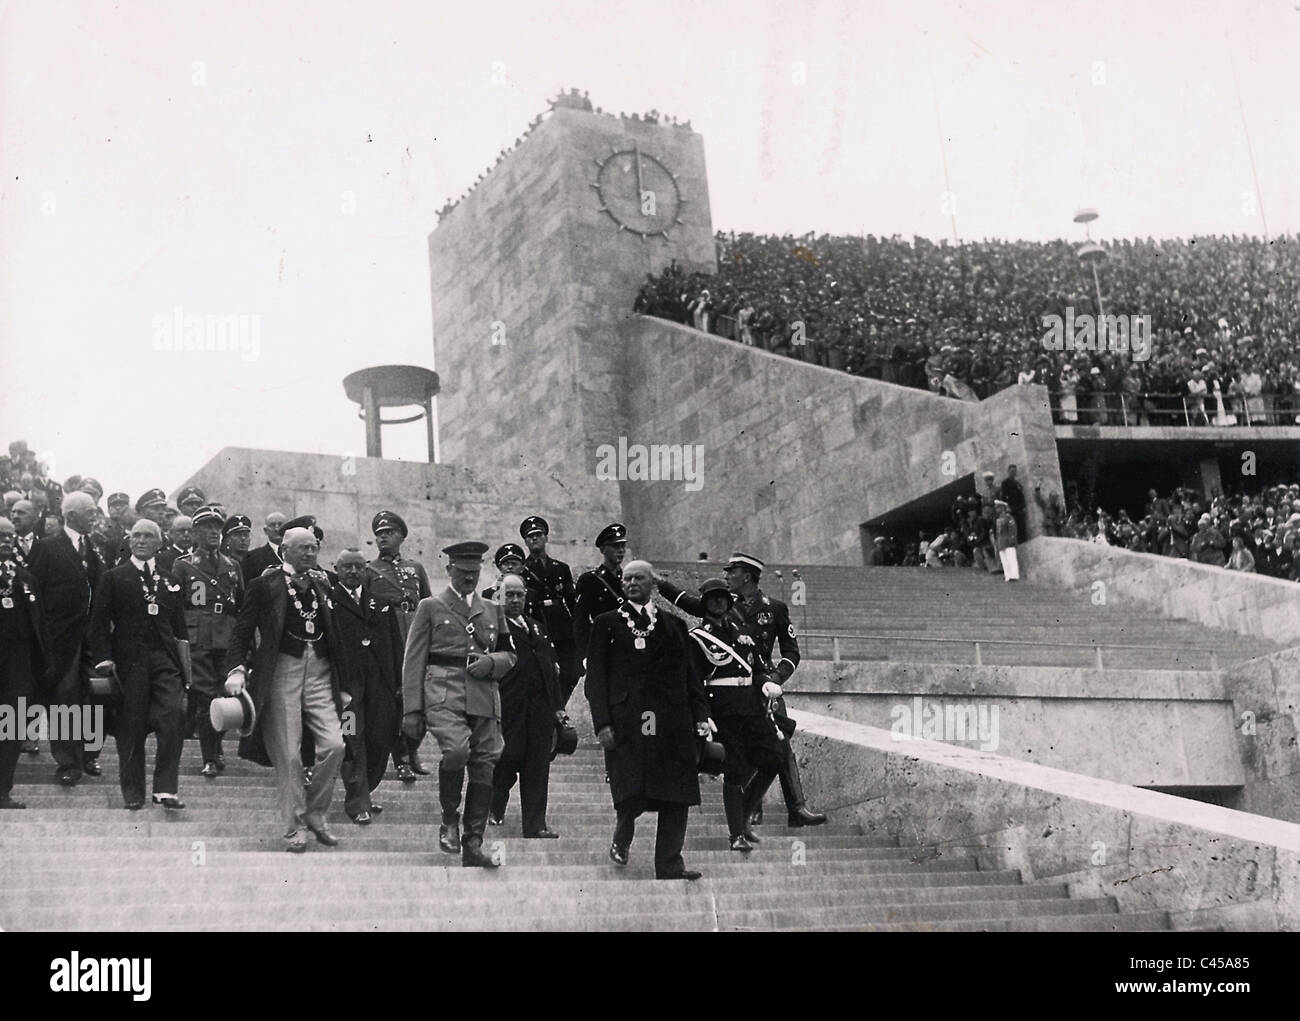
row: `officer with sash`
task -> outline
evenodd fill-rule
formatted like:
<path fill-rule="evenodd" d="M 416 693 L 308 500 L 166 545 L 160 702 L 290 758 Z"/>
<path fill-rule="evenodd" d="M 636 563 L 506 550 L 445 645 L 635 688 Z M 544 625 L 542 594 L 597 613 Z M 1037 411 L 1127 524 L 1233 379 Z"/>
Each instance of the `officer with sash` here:
<path fill-rule="evenodd" d="M 224 518 L 220 511 L 210 505 L 198 508 L 193 517 L 194 551 L 177 558 L 172 567 L 172 579 L 180 584 L 182 601 L 191 648 L 192 682 L 188 695 L 188 729 L 197 732 L 204 764 L 200 772 L 207 779 L 215 778 L 225 767 L 222 745 L 223 736 L 212 727 L 209 710 L 211 699 L 222 696 L 225 677 L 224 664 L 244 590 L 242 571 L 236 561 L 220 551 Z"/>
<path fill-rule="evenodd" d="M 710 703 L 710 716 L 718 726 L 717 738 L 725 748 L 723 797 L 732 850 L 748 853 L 758 839 L 750 830 L 744 807 L 744 785 L 756 770 L 775 775 L 781 766 L 782 754 L 775 731 L 767 716 L 765 699 L 781 695 L 780 685 L 762 679 L 765 665 L 755 641 L 739 615 L 733 611 L 734 597 L 721 579 L 711 579 L 700 587 L 700 601 L 704 616 L 702 624 L 689 632 L 694 644 L 695 667 L 704 684 Z"/>

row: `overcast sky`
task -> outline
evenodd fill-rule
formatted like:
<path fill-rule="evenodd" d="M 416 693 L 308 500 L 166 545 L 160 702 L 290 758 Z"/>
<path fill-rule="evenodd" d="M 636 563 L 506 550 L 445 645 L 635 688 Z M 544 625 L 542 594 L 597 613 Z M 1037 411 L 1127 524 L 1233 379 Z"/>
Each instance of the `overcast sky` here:
<path fill-rule="evenodd" d="M 1100 209 L 1095 236 L 1263 234 L 1262 209 L 1270 235 L 1300 232 L 1300 3 L 1267 0 L 912 3 L 799 0 L 756 2 L 329 2 L 74 2 L 25 0 L 0 4 L 0 372 L 0 443 L 21 436 L 54 458 L 56 477 L 93 473 L 110 489 L 173 488 L 226 444 L 339 454 L 364 452 L 363 429 L 341 389 L 343 375 L 366 364 L 431 361 L 431 319 L 426 237 L 445 198 L 459 195 L 562 87 L 577 86 L 608 111 L 657 109 L 688 119 L 704 139 L 715 229 L 952 236 L 942 194 L 952 192 L 961 238 L 1080 236 L 1070 217 L 1080 204 Z M 260 316 L 259 356 L 155 350 L 154 321 L 179 307 L 187 313 Z M 386 430 L 386 455 L 424 459 L 424 428 L 421 424 Z"/>

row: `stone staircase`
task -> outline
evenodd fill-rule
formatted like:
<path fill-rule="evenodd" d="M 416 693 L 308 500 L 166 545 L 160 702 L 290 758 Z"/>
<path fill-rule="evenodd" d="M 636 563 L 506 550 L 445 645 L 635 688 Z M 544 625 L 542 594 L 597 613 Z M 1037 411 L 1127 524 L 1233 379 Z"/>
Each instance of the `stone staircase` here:
<path fill-rule="evenodd" d="M 974 641 L 979 640 L 981 662 L 986 665 L 1095 667 L 1100 646 L 1105 668 L 1203 670 L 1278 651 L 1278 644 L 1128 607 L 1092 604 L 1091 590 L 1078 592 L 1026 582 L 1006 583 L 1001 576 L 968 569 L 836 567 L 769 564 L 763 576 L 764 591 L 790 603 L 796 571 L 806 587 L 806 606 L 790 605 L 791 619 L 800 635 L 843 634 L 838 644 L 840 659 L 974 663 Z M 655 562 L 657 572 L 694 593 L 704 579 L 721 576 L 722 564 Z M 815 659 L 832 659 L 835 651 L 829 638 L 800 638 L 804 656 Z"/>
<path fill-rule="evenodd" d="M 343 844 L 330 850 L 312 842 L 306 855 L 290 855 L 280 849 L 272 772 L 229 756 L 227 772 L 212 782 L 199 777 L 197 743 L 187 741 L 180 792 L 189 807 L 173 816 L 152 805 L 134 814 L 123 809 L 112 742 L 102 753 L 103 774 L 69 789 L 55 786 L 49 756 L 22 756 L 15 793 L 29 809 L 0 813 L 0 928 L 8 930 L 428 931 L 433 930 L 768 930 L 772 929 L 1118 931 L 1167 929 L 1165 913 L 1120 914 L 1113 899 L 1072 899 L 1063 884 L 1024 885 L 1017 871 L 985 871 L 953 849 L 906 848 L 843 823 L 796 831 L 785 828 L 778 790 L 770 793 L 760 848 L 748 857 L 727 849 L 720 785 L 702 776 L 703 805 L 691 813 L 685 859 L 705 874 L 697 883 L 652 880 L 653 815 L 643 817 L 627 868 L 617 868 L 605 857 L 614 821 L 599 748 L 587 740 L 574 756 L 553 763 L 548 821 L 562 836 L 558 841 L 523 840 L 515 800 L 503 828 L 488 827 L 488 845 L 504 862 L 496 872 L 467 869 L 436 848 L 435 780 L 426 776 L 410 787 L 386 778 L 375 797 L 386 809 L 368 828 L 351 824 L 341 810 L 341 786 L 330 823 Z M 437 752 L 426 743 L 426 763 Z"/>

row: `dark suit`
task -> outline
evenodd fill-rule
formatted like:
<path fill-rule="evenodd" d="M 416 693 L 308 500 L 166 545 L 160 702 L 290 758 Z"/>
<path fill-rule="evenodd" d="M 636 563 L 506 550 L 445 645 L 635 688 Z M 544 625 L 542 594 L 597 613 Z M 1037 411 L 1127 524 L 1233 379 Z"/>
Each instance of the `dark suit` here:
<path fill-rule="evenodd" d="M 648 809 L 660 813 L 654 861 L 658 876 L 681 873 L 688 806 L 701 803 L 697 769 L 699 747 L 694 725 L 709 719 L 708 701 L 694 664 L 686 629 L 681 621 L 662 611 L 656 611 L 655 623 L 640 650 L 623 614 L 615 610 L 595 618 L 588 646 L 585 690 L 596 732 L 611 726 L 616 745 L 607 759 L 612 797 L 619 817 L 613 842 L 625 848 L 632 842 L 636 817 Z"/>
<path fill-rule="evenodd" d="M 549 557 L 543 559 L 533 552 L 525 562 L 523 576 L 529 595 L 540 602 L 542 615 L 540 620 L 554 648 L 560 671 L 561 690 L 566 704 L 577 683 L 577 651 L 574 635 L 574 618 L 577 596 L 573 578 L 568 564 Z"/>
<path fill-rule="evenodd" d="M 268 544 L 249 550 L 242 564 L 243 579 L 246 583 L 259 576 L 269 567 L 279 566 L 283 561 L 276 548 Z"/>
<path fill-rule="evenodd" d="M 316 608 L 319 639 L 311 649 L 297 649 L 298 657 L 281 650 L 290 646 L 287 619 L 291 607 L 284 570 L 254 578 L 248 585 L 227 653 L 227 668 L 245 665 L 247 689 L 257 710 L 254 732 L 239 743 L 240 757 L 275 767 L 281 812 L 288 831 L 324 826 L 344 748 L 340 718 L 343 711 L 341 691 L 352 686 L 332 609 L 327 581 L 321 572 L 314 572 L 308 580 Z M 310 729 L 316 751 L 310 800 L 303 793 L 301 751 L 304 724 Z"/>
<path fill-rule="evenodd" d="M 0 601 L 0 705 L 17 714 L 20 699 L 32 697 L 43 667 L 44 651 L 41 644 L 42 627 L 40 609 L 29 573 L 15 562 L 0 565 L 0 593 L 8 592 Z M 10 793 L 22 743 L 16 733 L 11 740 L 0 740 L 0 800 L 4 800 Z M 15 715 L 15 722 L 22 722 Z"/>
<path fill-rule="evenodd" d="M 106 572 L 97 586 L 87 640 L 93 663 L 112 659 L 122 686 L 122 699 L 116 713 L 116 736 L 122 794 L 128 804 L 145 800 L 145 745 L 148 732 L 154 731 L 157 741 L 153 782 L 154 793 L 178 794 L 179 762 L 184 740 L 184 686 L 181 659 L 175 642 L 186 634 L 180 587 L 163 574 L 155 559 L 156 580 L 129 561 Z M 155 594 L 157 613 L 149 614 L 145 586 Z"/>
<path fill-rule="evenodd" d="M 366 580 L 362 583 L 359 602 L 337 581 L 331 588 L 339 653 L 347 662 L 347 691 L 352 700 L 345 713 L 344 737 L 348 756 L 341 770 L 346 792 L 345 809 L 351 817 L 370 810 L 370 795 L 384 778 L 388 758 L 400 735 L 401 718 L 400 709 L 401 675 L 404 648 L 398 616 L 398 604 L 371 592 Z"/>
<path fill-rule="evenodd" d="M 86 556 L 80 555 L 66 532 L 62 531 L 34 542 L 30 559 L 30 572 L 37 600 L 41 607 L 44 632 L 43 646 L 48 652 L 44 674 L 38 687 L 38 696 L 46 706 L 64 705 L 79 706 L 84 702 L 86 680 L 89 671 L 83 646 L 90 618 L 92 594 L 100 580 L 102 565 L 89 536 L 85 536 Z M 51 741 L 51 751 L 60 772 L 80 777 L 85 756 L 84 742 Z"/>
<path fill-rule="evenodd" d="M 492 815 L 503 819 L 515 779 L 519 778 L 523 834 L 530 837 L 545 829 L 552 742 L 555 736 L 556 712 L 563 708 L 564 703 L 554 651 L 540 624 L 534 619 L 524 616 L 521 624 L 506 619 L 518 658 L 514 667 L 500 680 L 501 720 L 504 748 L 494 771 Z"/>

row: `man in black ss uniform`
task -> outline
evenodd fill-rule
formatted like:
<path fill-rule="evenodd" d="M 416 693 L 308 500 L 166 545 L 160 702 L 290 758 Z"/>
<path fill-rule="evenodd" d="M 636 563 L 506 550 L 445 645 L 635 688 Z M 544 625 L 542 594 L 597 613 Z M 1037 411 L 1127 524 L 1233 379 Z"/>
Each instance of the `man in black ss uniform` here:
<path fill-rule="evenodd" d="M 561 693 L 566 704 L 577 684 L 579 655 L 574 642 L 574 618 L 577 595 L 569 564 L 550 558 L 546 551 L 549 534 L 549 524 L 544 518 L 535 515 L 527 518 L 520 525 L 520 533 L 530 550 L 521 575 L 529 591 L 530 600 L 539 599 L 542 607 L 542 623 L 555 651 L 560 671 Z"/>

